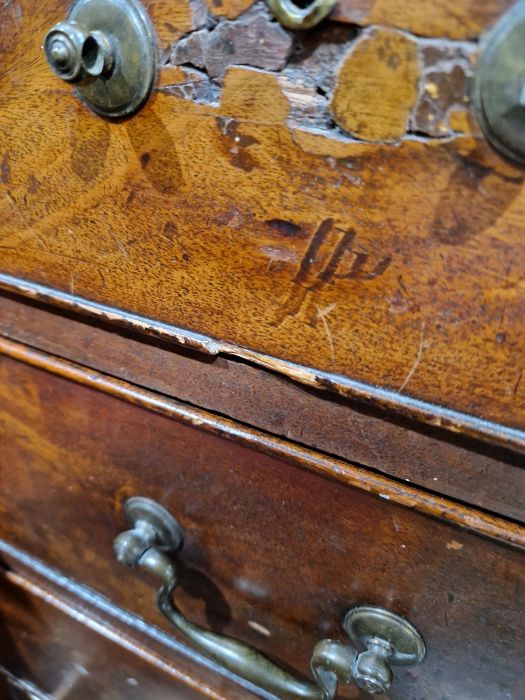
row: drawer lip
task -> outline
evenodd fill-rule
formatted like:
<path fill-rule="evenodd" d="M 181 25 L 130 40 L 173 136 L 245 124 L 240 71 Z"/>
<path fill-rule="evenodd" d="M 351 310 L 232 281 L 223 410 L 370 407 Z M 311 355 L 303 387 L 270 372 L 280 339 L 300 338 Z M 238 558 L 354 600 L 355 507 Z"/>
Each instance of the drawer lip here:
<path fill-rule="evenodd" d="M 302 365 L 218 340 L 202 334 L 116 308 L 0 272 L 0 289 L 98 319 L 125 328 L 165 340 L 214 356 L 220 354 L 243 359 L 280 374 L 302 384 L 327 391 L 405 416 L 415 421 L 455 433 L 459 433 L 487 443 L 503 446 L 525 454 L 525 431 L 520 429 L 425 401 L 393 390 L 355 380 L 339 374 L 335 374 Z"/>
<path fill-rule="evenodd" d="M 20 585 L 71 617 L 142 658 L 149 656 L 152 664 L 165 669 L 180 682 L 214 700 L 225 700 L 226 696 L 207 683 L 178 668 L 175 661 L 168 662 L 168 655 L 173 654 L 186 659 L 191 663 L 217 674 L 263 700 L 278 700 L 275 696 L 232 673 L 164 631 L 143 621 L 140 617 L 120 607 L 100 593 L 72 579 L 33 556 L 0 539 L 0 554 L 7 558 L 8 568 L 0 567 L 0 571 L 16 584 Z M 132 638 L 133 633 L 143 636 L 155 645 L 155 650 L 144 647 Z"/>
<path fill-rule="evenodd" d="M 505 519 L 421 490 L 341 460 L 321 454 L 313 450 L 264 433 L 258 430 L 241 425 L 229 419 L 211 414 L 206 411 L 102 373 L 10 340 L 0 336 L 0 354 L 71 381 L 107 394 L 150 411 L 237 442 L 295 464 L 310 471 L 333 479 L 341 483 L 435 518 L 443 520 L 486 537 L 520 548 L 525 549 L 525 527 Z"/>
<path fill-rule="evenodd" d="M 305 386 L 254 363 L 223 355 L 209 356 L 173 343 L 71 312 L 43 302 L 0 290 L 0 336 L 93 369 L 270 434 L 363 467 L 461 503 L 524 524 L 525 503 L 523 457 L 516 450 L 488 444 L 461 434 L 422 424 L 398 414 L 329 392 Z"/>

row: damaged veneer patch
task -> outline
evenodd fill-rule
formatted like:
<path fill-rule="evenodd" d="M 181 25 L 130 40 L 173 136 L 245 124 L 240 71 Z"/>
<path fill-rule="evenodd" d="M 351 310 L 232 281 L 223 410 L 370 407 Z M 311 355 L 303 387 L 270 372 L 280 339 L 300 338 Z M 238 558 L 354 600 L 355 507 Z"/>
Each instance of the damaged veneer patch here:
<path fill-rule="evenodd" d="M 242 12 L 242 3 L 232 4 L 222 16 L 218 7 L 212 8 L 213 13 L 193 10 L 191 28 L 165 49 L 158 92 L 223 109 L 225 81 L 232 70 L 250 73 L 261 72 L 274 77 L 287 103 L 285 120 L 291 128 L 324 134 L 334 139 L 372 143 L 396 143 L 408 138 L 429 140 L 451 138 L 472 130 L 469 117 L 469 85 L 477 52 L 477 43 L 444 39 L 423 38 L 390 27 L 344 25 L 328 22 L 309 32 L 293 33 L 280 26 L 271 15 L 265 3 L 257 2 Z"/>

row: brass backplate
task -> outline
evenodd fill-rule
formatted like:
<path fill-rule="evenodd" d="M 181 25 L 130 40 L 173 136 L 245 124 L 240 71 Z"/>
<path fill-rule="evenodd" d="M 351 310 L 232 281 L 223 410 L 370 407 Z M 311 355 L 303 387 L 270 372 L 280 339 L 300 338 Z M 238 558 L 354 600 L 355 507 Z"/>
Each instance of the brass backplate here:
<path fill-rule="evenodd" d="M 132 497 L 125 502 L 124 507 L 124 513 L 129 523 L 135 528 L 139 522 L 144 522 L 151 526 L 156 531 L 156 539 L 155 546 L 159 549 L 165 551 L 175 552 L 182 548 L 184 541 L 183 531 L 180 525 L 174 516 L 162 506 L 153 500 L 143 497 Z"/>
<path fill-rule="evenodd" d="M 474 86 L 474 102 L 478 120 L 486 137 L 493 147 L 506 157 L 525 165 L 525 0 L 520 0 L 511 10 L 506 13 L 484 39 Z"/>
<path fill-rule="evenodd" d="M 156 72 L 157 60 L 156 42 L 153 27 L 144 8 L 138 0 L 77 0 L 71 8 L 66 22 L 61 23 L 51 30 L 46 38 L 45 47 L 49 63 L 56 74 L 66 80 L 72 76 L 61 75 L 60 59 L 67 63 L 68 57 L 74 65 L 76 57 L 80 62 L 80 54 L 85 51 L 89 54 L 82 57 L 82 68 L 71 82 L 77 82 L 76 91 L 81 100 L 99 115 L 112 118 L 123 118 L 135 113 L 145 102 L 151 93 Z M 106 61 L 108 70 L 90 71 L 90 66 L 103 68 L 104 55 L 97 56 L 97 50 L 101 55 L 104 49 L 107 54 Z M 54 39 L 54 47 L 49 45 Z M 86 38 L 81 46 L 82 37 Z"/>
<path fill-rule="evenodd" d="M 388 642 L 391 648 L 391 653 L 388 658 L 388 662 L 395 665 L 410 665 L 420 663 L 425 657 L 426 649 L 423 639 L 415 627 L 405 619 L 385 609 L 373 606 L 360 606 L 350 610 L 346 615 L 343 624 L 345 631 L 353 642 L 360 647 L 365 649 L 371 640 L 378 639 Z"/>

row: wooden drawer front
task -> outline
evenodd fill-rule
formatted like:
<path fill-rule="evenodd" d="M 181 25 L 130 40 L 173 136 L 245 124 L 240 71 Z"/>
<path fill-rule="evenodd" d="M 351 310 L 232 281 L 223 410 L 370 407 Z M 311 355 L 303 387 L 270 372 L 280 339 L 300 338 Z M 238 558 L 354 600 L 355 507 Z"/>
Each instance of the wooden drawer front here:
<path fill-rule="evenodd" d="M 525 521 L 525 475 L 523 455 L 457 436 L 437 427 L 422 426 L 383 410 L 373 410 L 370 406 L 342 400 L 327 392 L 314 391 L 294 382 L 286 382 L 275 373 L 226 357 L 204 362 L 202 354 L 142 336 L 116 333 L 112 327 L 99 327 L 85 318 L 65 316 L 25 300 L 14 299 L 0 294 L 0 334 L 14 340 L 177 399 L 332 455 L 373 468 L 399 479 L 483 509 L 521 522 Z"/>
<path fill-rule="evenodd" d="M 157 700 L 203 700 L 204 696 L 182 686 L 160 670 L 94 631 L 93 626 L 82 624 L 83 613 L 19 576 L 0 573 L 0 697 L 5 700 L 145 700 L 149 698 Z"/>
<path fill-rule="evenodd" d="M 476 40 L 508 7 L 511 2 L 413 2 L 395 0 L 342 2 L 334 17 L 370 26 L 363 32 L 331 22 L 315 30 L 307 41 L 276 26 L 260 3 L 233 30 L 236 55 L 218 57 L 227 64 L 208 75 L 185 65 L 178 39 L 196 29 L 195 42 L 211 40 L 202 15 L 190 1 L 148 3 L 158 36 L 163 60 L 155 92 L 143 111 L 122 125 L 97 118 L 49 71 L 41 47 L 46 30 L 65 17 L 69 1 L 14 0 L 1 6 L 0 84 L 2 120 L 0 135 L 0 240 L 2 284 L 13 275 L 170 325 L 202 333 L 218 341 L 204 343 L 210 350 L 233 345 L 252 360 L 266 354 L 327 372 L 395 390 L 490 420 L 525 428 L 525 381 L 521 381 L 521 361 L 525 348 L 523 274 L 525 256 L 523 171 L 498 157 L 480 135 L 469 105 L 468 89 L 479 47 Z M 226 21 L 251 5 L 250 1 L 207 5 L 221 18 L 213 36 L 223 36 Z M 253 36 L 263 37 L 257 46 L 245 43 Z M 209 44 L 208 54 L 221 54 Z"/>
<path fill-rule="evenodd" d="M 180 521 L 186 533 L 181 591 L 177 595 L 182 611 L 202 625 L 249 642 L 301 674 L 306 672 L 314 643 L 325 637 L 343 638 L 340 625 L 345 609 L 366 601 L 404 615 L 422 632 L 428 647 L 428 659 L 419 667 L 397 670 L 391 699 L 413 700 L 460 697 L 464 700 L 519 700 L 522 687 L 524 560 L 519 551 L 322 477 L 239 444 L 6 358 L 0 363 L 0 427 L 1 449 L 0 536 L 155 624 L 164 625 L 155 605 L 155 582 L 114 562 L 112 539 L 126 527 L 120 508 L 128 496 L 149 496 L 167 507 Z M 356 697 L 356 691 L 348 689 L 347 697 Z"/>

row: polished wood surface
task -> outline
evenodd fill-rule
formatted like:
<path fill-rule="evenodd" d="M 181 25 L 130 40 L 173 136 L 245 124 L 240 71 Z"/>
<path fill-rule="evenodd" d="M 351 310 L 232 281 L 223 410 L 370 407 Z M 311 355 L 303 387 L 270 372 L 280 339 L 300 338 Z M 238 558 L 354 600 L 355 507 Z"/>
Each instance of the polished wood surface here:
<path fill-rule="evenodd" d="M 92 589 L 66 577 L 59 571 L 47 566 L 40 561 L 0 539 L 0 567 L 6 579 L 33 595 L 44 597 L 48 603 L 67 615 L 73 617 L 98 635 L 124 649 L 139 658 L 139 665 L 148 664 L 154 672 L 158 670 L 162 679 L 167 675 L 174 680 L 176 687 L 182 686 L 212 700 L 245 700 L 254 696 L 261 697 L 258 689 L 225 671 L 216 664 L 152 625 L 145 625 L 141 618 L 117 606 L 109 600 L 96 594 Z"/>
<path fill-rule="evenodd" d="M 121 508 L 129 496 L 147 496 L 164 505 L 181 521 L 186 537 L 177 601 L 190 620 L 256 646 L 289 671 L 308 676 L 311 651 L 320 638 L 345 639 L 340 625 L 345 611 L 355 604 L 372 603 L 406 616 L 424 635 L 429 655 L 420 667 L 396 669 L 390 700 L 521 700 L 523 693 L 525 578 L 525 380 L 525 171 L 496 155 L 478 130 L 470 91 L 486 33 L 513 0 L 339 0 L 330 18 L 311 31 L 292 33 L 275 22 L 264 0 L 147 0 L 159 44 L 157 80 L 150 100 L 140 113 L 120 123 L 97 118 L 48 70 L 41 47 L 47 29 L 66 16 L 71 0 L 11 0 L 0 4 L 0 695 L 65 698 L 246 700 L 259 692 L 223 673 L 176 637 L 156 608 L 156 581 L 116 563 L 111 542 L 126 526 Z M 340 697 L 363 700 L 365 695 L 351 686 Z"/>
<path fill-rule="evenodd" d="M 468 110 L 468 83 L 475 61 L 477 42 L 430 45 L 420 35 L 474 39 L 508 7 L 508 2 L 411 3 L 382 2 L 341 5 L 335 17 L 361 21 L 371 28 L 357 36 L 350 26 L 342 39 L 329 36 L 339 28 L 329 24 L 321 41 L 336 53 L 325 61 L 328 86 L 305 52 L 292 64 L 287 57 L 297 40 L 281 30 L 282 69 L 265 69 L 265 53 L 256 67 L 223 65 L 213 86 L 210 98 L 183 99 L 180 92 L 187 77 L 170 42 L 155 94 L 142 113 L 124 123 L 110 124 L 89 114 L 68 88 L 52 77 L 40 49 L 45 30 L 66 15 L 66 0 L 44 3 L 16 0 L 1 6 L 2 33 L 0 48 L 1 271 L 207 335 L 237 347 L 239 354 L 261 362 L 261 353 L 332 373 L 362 381 L 516 428 L 525 428 L 524 325 L 523 261 L 525 257 L 523 171 L 502 161 L 482 139 Z M 405 99 L 390 109 L 376 89 L 375 113 L 391 118 L 359 142 L 360 123 L 352 109 L 368 114 L 371 92 L 363 88 L 362 57 L 381 44 L 377 75 L 381 85 L 387 80 L 382 60 L 394 64 L 399 41 L 407 45 L 404 53 L 423 62 L 392 77 Z M 440 90 L 449 60 L 463 70 L 461 84 L 436 135 L 420 121 L 430 105 L 437 115 L 442 106 L 432 95 Z M 162 42 L 183 15 L 177 3 L 151 2 L 151 11 Z M 314 71 L 313 96 L 300 98 L 294 70 Z M 317 106 L 323 92 L 324 127 L 301 104 Z M 258 23 L 275 38 L 277 30 L 255 7 Z M 370 23 L 388 21 L 393 26 L 378 33 Z M 218 57 L 210 49 L 204 58 L 206 71 Z M 429 94 L 407 89 L 415 79 Z M 412 109 L 408 122 L 398 111 Z M 398 28 L 414 32 L 400 39 Z M 209 45 L 210 29 L 201 30 Z M 347 104 L 346 93 L 358 98 Z"/>
<path fill-rule="evenodd" d="M 0 295 L 0 334 L 28 345 L 203 408 L 312 448 L 380 471 L 401 480 L 520 521 L 525 517 L 525 471 L 523 467 L 524 455 L 452 434 L 445 430 L 422 425 L 365 405 L 335 397 L 331 394 L 307 388 L 261 368 L 226 357 L 209 357 L 173 344 L 116 329 L 70 314 L 63 314 L 23 299 Z"/>
<path fill-rule="evenodd" d="M 521 548 L 525 548 L 525 528 L 521 525 L 448 500 L 374 473 L 350 463 L 325 456 L 317 452 L 261 432 L 180 402 L 87 368 L 0 337 L 0 355 L 26 363 L 31 366 L 107 394 L 166 417 L 172 418 L 210 433 L 291 462 L 309 470 L 427 515 L 439 518 L 481 534 Z"/>
<path fill-rule="evenodd" d="M 384 606 L 408 617 L 423 633 L 429 650 L 427 661 L 420 667 L 398 671 L 390 698 L 408 700 L 460 692 L 463 699 L 520 697 L 522 683 L 524 564 L 521 552 L 354 488 L 349 488 L 271 456 L 129 403 L 6 358 L 2 360 L 2 450 L 1 536 L 155 624 L 164 625 L 155 608 L 155 582 L 115 563 L 112 552 L 112 538 L 126 526 L 120 511 L 127 496 L 142 495 L 160 501 L 179 518 L 186 532 L 186 545 L 180 557 L 184 565 L 180 606 L 188 615 L 205 626 L 250 642 L 299 673 L 306 673 L 313 643 L 326 636 L 341 638 L 340 622 L 345 609 L 363 601 Z"/>
<path fill-rule="evenodd" d="M 74 607 L 48 590 L 15 573 L 0 570 L 0 680 L 0 692 L 4 681 L 6 694 L 1 694 L 2 700 L 32 698 L 31 691 L 35 691 L 34 700 L 147 700 L 204 700 L 204 695 L 184 686 L 173 678 L 168 664 L 134 644 L 131 640 L 93 618 L 87 619 L 84 609 Z M 216 694 L 207 696 L 218 700 L 225 700 L 227 696 Z"/>

